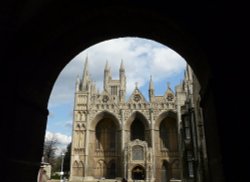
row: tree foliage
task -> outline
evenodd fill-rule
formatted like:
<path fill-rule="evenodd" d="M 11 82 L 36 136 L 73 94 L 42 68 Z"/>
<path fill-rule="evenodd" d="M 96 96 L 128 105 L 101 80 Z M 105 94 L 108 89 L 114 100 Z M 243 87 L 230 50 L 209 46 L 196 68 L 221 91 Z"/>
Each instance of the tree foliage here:
<path fill-rule="evenodd" d="M 70 161 L 71 151 L 71 147 L 72 143 L 69 143 L 67 146 L 67 148 L 65 154 L 64 160 L 64 164 L 63 169 L 64 167 L 65 174 L 69 174 L 70 168 Z"/>
<path fill-rule="evenodd" d="M 55 164 L 56 160 L 56 150 L 58 149 L 57 146 L 58 142 L 54 134 L 53 137 L 51 139 L 45 140 L 44 145 L 44 162 L 50 163 L 52 166 L 52 168 Z"/>

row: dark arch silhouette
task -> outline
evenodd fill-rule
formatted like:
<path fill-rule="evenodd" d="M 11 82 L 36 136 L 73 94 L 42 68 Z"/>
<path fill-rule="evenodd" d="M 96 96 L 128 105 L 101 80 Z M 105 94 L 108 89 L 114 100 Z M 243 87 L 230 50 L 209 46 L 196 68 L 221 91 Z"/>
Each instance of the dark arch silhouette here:
<path fill-rule="evenodd" d="M 145 180 L 146 176 L 146 172 L 144 167 L 140 165 L 138 165 L 134 167 L 131 172 L 132 172 L 132 179 L 135 180 Z"/>
<path fill-rule="evenodd" d="M 226 9 L 218 3 L 212 3 L 204 5 L 194 4 L 190 2 L 182 4 L 175 4 L 173 0 L 168 6 L 156 1 L 143 2 L 139 1 L 94 3 L 89 4 L 85 1 L 81 4 L 64 1 L 44 1 L 37 3 L 29 1 L 23 4 L 16 1 L 1 6 L 1 50 L 1 71 L 3 80 L 2 85 L 3 96 L 1 101 L 4 106 L 1 125 L 1 138 L 8 136 L 10 140 L 4 140 L 2 144 L 5 149 L 1 151 L 1 159 L 5 168 L 1 177 L 3 181 L 21 181 L 31 182 L 35 181 L 41 158 L 47 118 L 49 113 L 47 109 L 48 99 L 54 83 L 61 70 L 77 54 L 89 46 L 104 40 L 125 36 L 138 36 L 155 40 L 170 47 L 183 56 L 193 69 L 201 84 L 201 104 L 203 109 L 209 162 L 209 181 L 216 182 L 224 181 L 223 168 L 226 179 L 236 181 L 248 173 L 241 168 L 238 172 L 233 166 L 241 166 L 245 158 L 234 158 L 243 154 L 237 147 L 246 143 L 241 139 L 246 137 L 247 127 L 244 127 L 246 119 L 240 117 L 246 116 L 241 106 L 241 99 L 231 99 L 232 82 L 236 83 L 245 78 L 246 59 L 243 59 L 240 38 L 249 35 L 239 29 L 245 17 L 240 15 L 243 11 L 233 15 L 230 8 L 235 9 L 239 3 Z M 236 146 L 232 148 L 232 143 L 227 141 L 234 132 L 234 140 L 238 141 Z M 229 114 L 232 108 L 238 116 Z M 14 129 L 9 136 L 9 128 Z M 241 128 L 241 130 L 235 131 L 235 128 Z M 223 61 L 226 60 L 226 67 Z"/>
<path fill-rule="evenodd" d="M 145 127 L 143 123 L 138 119 L 135 119 L 131 125 L 130 129 L 131 133 L 130 140 L 131 138 L 131 142 L 132 141 L 136 139 L 140 139 L 139 140 L 145 141 Z"/>

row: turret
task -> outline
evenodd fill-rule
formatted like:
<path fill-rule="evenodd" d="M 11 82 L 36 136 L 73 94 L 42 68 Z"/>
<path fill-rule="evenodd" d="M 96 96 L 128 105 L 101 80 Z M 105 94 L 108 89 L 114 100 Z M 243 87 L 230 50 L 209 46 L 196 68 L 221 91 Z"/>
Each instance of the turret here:
<path fill-rule="evenodd" d="M 80 89 L 80 79 L 78 74 L 77 77 L 75 86 L 75 90 L 77 93 Z"/>
<path fill-rule="evenodd" d="M 124 102 L 125 101 L 126 85 L 126 81 L 125 70 L 123 62 L 123 60 L 121 60 L 120 68 L 119 71 L 120 85 L 120 89 L 119 98 L 120 102 Z"/>
<path fill-rule="evenodd" d="M 104 71 L 104 81 L 103 79 L 104 83 L 103 84 L 104 90 L 108 90 L 108 83 L 110 75 L 109 71 L 110 73 L 110 70 L 108 65 L 108 61 L 106 61 L 106 63 Z"/>
<path fill-rule="evenodd" d="M 154 86 L 152 78 L 152 76 L 150 76 L 149 89 L 149 100 L 150 102 L 154 102 Z"/>
<path fill-rule="evenodd" d="M 81 90 L 84 91 L 88 91 L 89 89 L 89 84 L 90 80 L 88 68 L 88 57 L 86 57 L 84 68 L 83 73 L 82 81 L 81 86 Z"/>

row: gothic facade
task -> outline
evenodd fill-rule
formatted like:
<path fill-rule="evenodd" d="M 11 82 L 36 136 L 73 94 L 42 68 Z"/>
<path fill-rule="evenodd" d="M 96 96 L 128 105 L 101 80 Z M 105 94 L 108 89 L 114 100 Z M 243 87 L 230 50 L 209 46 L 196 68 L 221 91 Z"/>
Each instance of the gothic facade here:
<path fill-rule="evenodd" d="M 75 97 L 71 157 L 70 181 L 74 182 L 81 181 L 97 181 L 101 179 L 113 179 L 126 178 L 128 181 L 141 180 L 149 182 L 161 182 L 180 181 L 184 179 L 192 179 L 196 178 L 194 161 L 189 162 L 191 157 L 195 157 L 193 152 L 196 148 L 188 148 L 186 144 L 186 135 L 190 138 L 193 131 L 186 129 L 184 133 L 182 121 L 189 111 L 187 108 L 188 103 L 193 102 L 193 76 L 190 67 L 186 70 L 185 77 L 182 83 L 177 87 L 175 92 L 168 86 L 164 95 L 158 97 L 154 93 L 154 84 L 151 76 L 149 83 L 149 101 L 147 101 L 139 89 L 136 85 L 131 95 L 126 100 L 126 81 L 125 68 L 122 61 L 119 70 L 119 80 L 112 79 L 110 68 L 107 62 L 104 69 L 103 92 L 97 91 L 95 84 L 90 78 L 88 67 L 88 59 L 86 59 L 82 78 L 76 80 Z M 187 154 L 187 150 L 192 151 Z"/>

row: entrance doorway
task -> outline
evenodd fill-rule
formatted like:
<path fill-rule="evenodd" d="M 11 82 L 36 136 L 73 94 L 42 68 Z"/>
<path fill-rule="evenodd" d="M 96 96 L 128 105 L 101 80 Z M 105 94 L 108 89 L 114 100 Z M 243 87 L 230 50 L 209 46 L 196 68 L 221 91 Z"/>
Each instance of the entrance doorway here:
<path fill-rule="evenodd" d="M 145 175 L 146 177 L 145 170 L 142 166 L 137 166 L 133 168 L 132 173 L 132 179 L 135 180 L 145 180 Z"/>

